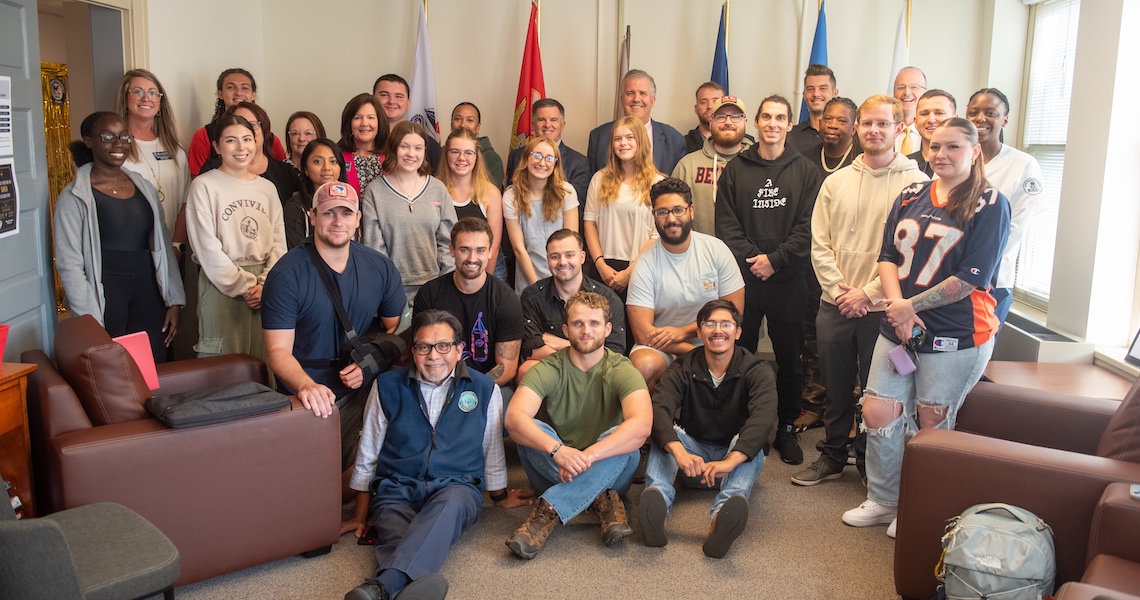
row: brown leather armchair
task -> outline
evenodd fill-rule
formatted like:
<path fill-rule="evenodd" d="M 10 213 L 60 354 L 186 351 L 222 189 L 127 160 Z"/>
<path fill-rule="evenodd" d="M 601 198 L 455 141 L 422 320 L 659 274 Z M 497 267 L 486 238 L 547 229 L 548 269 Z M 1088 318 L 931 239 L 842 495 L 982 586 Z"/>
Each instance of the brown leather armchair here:
<path fill-rule="evenodd" d="M 38 349 L 23 353 L 22 360 L 40 367 L 29 378 L 28 409 L 40 514 L 98 502 L 113 501 L 133 509 L 169 537 L 181 554 L 182 568 L 177 586 L 293 555 L 324 553 L 339 539 L 340 499 L 340 435 L 337 415 L 320 420 L 294 399 L 289 409 L 225 423 L 185 429 L 171 429 L 145 413 L 144 401 L 152 395 L 133 361 L 89 315 L 60 321 L 55 338 L 56 362 Z M 247 381 L 267 382 L 266 365 L 245 354 L 158 364 L 160 395 Z"/>
<path fill-rule="evenodd" d="M 1134 385 L 1123 401 L 1077 397 L 984 382 L 972 389 L 959 414 L 956 431 L 923 430 L 908 445 L 903 459 L 894 564 L 896 592 L 904 598 L 926 600 L 935 596 L 937 582 L 933 572 L 941 551 L 941 538 L 948 520 L 970 506 L 985 502 L 1004 502 L 1030 510 L 1053 528 L 1056 553 L 1056 584 L 1079 580 L 1093 556 L 1088 552 L 1097 504 L 1108 485 L 1114 482 L 1140 482 L 1140 383 Z M 1123 543 L 1138 550 L 1134 530 L 1101 532 L 1102 536 L 1120 535 Z M 1136 562 L 1140 556 L 1122 557 Z"/>

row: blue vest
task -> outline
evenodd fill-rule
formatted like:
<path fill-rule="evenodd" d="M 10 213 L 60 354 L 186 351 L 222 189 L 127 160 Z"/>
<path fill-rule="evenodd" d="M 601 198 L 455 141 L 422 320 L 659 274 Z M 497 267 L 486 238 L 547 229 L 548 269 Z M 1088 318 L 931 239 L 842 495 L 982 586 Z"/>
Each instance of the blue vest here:
<path fill-rule="evenodd" d="M 488 408 L 494 385 L 493 380 L 484 374 L 468 369 L 461 361 L 457 366 L 454 379 L 434 430 L 427 416 L 427 409 L 419 389 L 420 382 L 413 377 L 412 366 L 381 374 L 376 381 L 381 406 L 388 423 L 384 441 L 380 451 L 371 487 L 375 499 L 400 502 L 420 502 L 442 487 L 459 484 L 472 486 L 481 496 L 483 489 L 484 466 L 483 444 Z"/>

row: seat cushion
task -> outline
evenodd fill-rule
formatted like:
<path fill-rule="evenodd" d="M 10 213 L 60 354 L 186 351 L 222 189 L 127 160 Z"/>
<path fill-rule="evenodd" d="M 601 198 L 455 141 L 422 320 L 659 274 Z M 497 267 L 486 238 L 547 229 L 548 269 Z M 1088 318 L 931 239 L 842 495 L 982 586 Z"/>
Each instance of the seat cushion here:
<path fill-rule="evenodd" d="M 1081 579 L 1082 583 L 1104 587 L 1115 590 L 1122 590 L 1135 591 L 1140 590 L 1140 564 L 1135 563 L 1115 556 L 1101 554 L 1094 557 L 1090 562 Z"/>
<path fill-rule="evenodd" d="M 56 362 L 60 372 L 72 387 L 93 424 L 103 425 L 146 418 L 145 403 L 152 395 L 139 368 L 125 348 L 112 340 L 107 333 L 91 315 L 84 315 L 62 320 L 57 327 L 55 342 Z"/>
<path fill-rule="evenodd" d="M 1118 460 L 1140 463 L 1140 380 L 1134 384 L 1122 401 L 1103 434 L 1097 449 L 1097 455 Z"/>
<path fill-rule="evenodd" d="M 1140 600 L 1140 597 L 1099 586 L 1076 582 L 1068 582 L 1061 586 L 1054 597 L 1055 600 Z"/>
<path fill-rule="evenodd" d="M 58 512 L 43 518 L 58 523 L 66 539 L 85 600 L 133 598 L 140 598 L 155 594 L 173 585 L 180 573 L 180 559 L 177 549 L 163 533 L 134 511 L 116 503 L 96 503 Z"/>

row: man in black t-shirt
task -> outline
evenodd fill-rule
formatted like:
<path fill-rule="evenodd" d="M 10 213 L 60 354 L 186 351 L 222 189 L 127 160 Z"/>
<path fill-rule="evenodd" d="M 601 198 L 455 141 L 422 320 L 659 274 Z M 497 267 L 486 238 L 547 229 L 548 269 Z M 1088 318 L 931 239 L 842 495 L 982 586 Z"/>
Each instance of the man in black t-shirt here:
<path fill-rule="evenodd" d="M 521 342 L 524 336 L 523 317 L 519 298 L 509 286 L 485 271 L 493 233 L 485 220 L 468 217 L 458 221 L 451 231 L 450 252 L 456 263 L 456 269 L 424 284 L 414 298 L 413 317 L 420 312 L 431 309 L 444 310 L 457 317 L 463 328 L 464 353 L 463 358 L 469 367 L 492 377 L 502 390 L 504 409 L 514 388 L 510 386 L 517 372 Z"/>

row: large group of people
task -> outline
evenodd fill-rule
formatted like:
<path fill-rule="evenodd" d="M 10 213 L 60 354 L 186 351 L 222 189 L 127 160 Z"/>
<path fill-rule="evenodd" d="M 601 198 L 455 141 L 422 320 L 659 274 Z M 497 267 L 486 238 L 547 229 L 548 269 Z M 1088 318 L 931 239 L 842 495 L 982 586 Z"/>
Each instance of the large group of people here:
<path fill-rule="evenodd" d="M 566 110 L 552 97 L 533 103 L 533 136 L 503 160 L 480 130 L 481 112 L 469 101 L 456 105 L 444 144 L 406 117 L 413 91 L 402 76 L 387 73 L 345 105 L 336 142 L 315 114 L 298 110 L 286 120 L 283 145 L 257 101 L 257 85 L 248 70 L 228 69 L 218 77 L 214 117 L 182 148 L 164 87 L 152 72 L 126 72 L 115 111 L 90 114 L 71 148 L 78 169 L 58 200 L 54 221 L 56 262 L 72 313 L 93 315 L 113 335 L 147 331 L 155 361 L 168 360 L 186 311 L 196 356 L 248 353 L 266 360 L 280 390 L 294 395 L 318 417 L 340 416 L 346 499 L 355 497 L 355 510 L 342 532 L 376 531 L 376 572 L 345 598 L 444 597 L 448 586 L 438 573 L 452 544 L 478 517 L 485 491 L 496 506 L 532 510 L 505 543 L 518 558 L 534 559 L 557 527 L 587 510 L 599 516 L 603 544 L 617 544 L 632 533 L 624 501 L 644 453 L 644 488 L 635 512 L 647 546 L 664 546 L 677 485 L 715 491 L 703 553 L 723 558 L 747 526 L 751 493 L 771 449 L 790 465 L 805 463 L 799 437 L 807 413 L 825 427 L 819 457 L 791 480 L 806 487 L 836 479 L 853 462 L 867 488 L 867 500 L 841 517 L 850 526 L 886 525 L 893 538 L 904 441 L 919 428 L 951 428 L 968 389 L 981 375 L 1009 306 L 1019 243 L 1042 188 L 1034 158 L 1001 142 L 1010 104 L 1002 92 L 986 87 L 971 96 L 963 119 L 951 94 L 928 86 L 915 66 L 899 71 L 892 92 L 856 102 L 841 96 L 832 69 L 812 64 L 803 77 L 807 117 L 796 126 L 790 101 L 776 94 L 760 100 L 755 113 L 712 81 L 696 89 L 697 126 L 686 134 L 651 117 L 657 86 L 649 73 L 631 69 L 620 82 L 624 116 L 591 130 L 585 156 L 565 144 Z M 354 337 L 366 332 L 404 335 L 412 360 L 379 374 L 353 351 Z M 513 441 L 531 490 L 507 489 L 505 437 Z M 757 357 L 764 322 L 775 364 Z"/>

